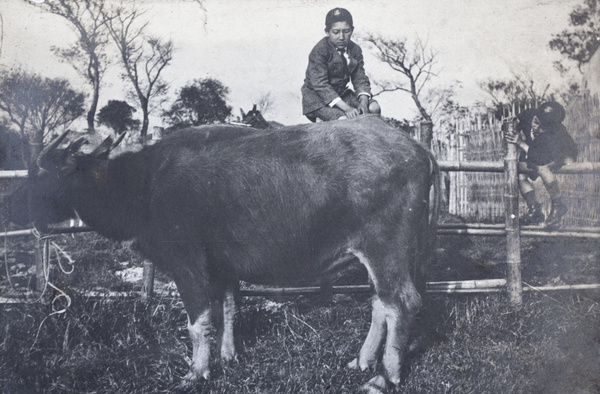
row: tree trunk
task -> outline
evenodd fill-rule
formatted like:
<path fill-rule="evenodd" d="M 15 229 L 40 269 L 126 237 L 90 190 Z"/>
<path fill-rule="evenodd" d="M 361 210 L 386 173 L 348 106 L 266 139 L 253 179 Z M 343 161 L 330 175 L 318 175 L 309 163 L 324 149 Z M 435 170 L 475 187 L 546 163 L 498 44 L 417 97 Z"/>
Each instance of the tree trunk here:
<path fill-rule="evenodd" d="M 142 142 L 145 146 L 146 145 L 147 141 L 147 134 L 149 126 L 149 117 L 148 100 L 142 100 L 141 106 L 143 117 L 141 131 L 140 130 Z"/>
<path fill-rule="evenodd" d="M 20 159 L 23 166 L 23 168 L 28 169 L 30 159 L 27 154 L 28 153 L 26 147 L 29 143 L 23 135 L 22 134 L 20 141 L 21 155 Z"/>
<path fill-rule="evenodd" d="M 36 165 L 36 161 L 39 155 L 43 148 L 43 131 L 36 131 L 29 141 L 29 153 L 28 168 L 30 172 L 33 167 L 31 167 Z"/>
<path fill-rule="evenodd" d="M 92 97 L 92 102 L 89 110 L 87 114 L 87 123 L 88 133 L 93 134 L 95 133 L 95 119 L 99 98 L 99 83 L 97 80 L 94 84 L 94 91 Z"/>
<path fill-rule="evenodd" d="M 87 114 L 88 132 L 92 134 L 95 133 L 95 118 L 97 110 L 99 99 L 100 84 L 101 74 L 100 68 L 99 61 L 95 53 L 94 53 L 90 67 L 88 70 L 88 77 L 93 88 L 92 101 L 90 108 Z"/>

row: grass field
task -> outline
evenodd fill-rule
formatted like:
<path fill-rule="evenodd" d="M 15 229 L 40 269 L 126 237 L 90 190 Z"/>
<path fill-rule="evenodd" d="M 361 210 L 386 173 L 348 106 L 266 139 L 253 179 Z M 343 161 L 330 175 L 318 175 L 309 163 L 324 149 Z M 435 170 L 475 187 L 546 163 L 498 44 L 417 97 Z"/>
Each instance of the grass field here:
<path fill-rule="evenodd" d="M 75 295 L 74 289 L 139 290 L 139 284 L 124 282 L 118 274 L 123 268 L 138 265 L 139 261 L 125 246 L 109 242 L 94 234 L 58 237 L 56 241 L 75 261 L 75 272 L 66 276 L 54 268 L 50 280 L 73 298 L 65 313 L 53 314 L 50 300 L 56 291 L 48 292 L 42 302 L 0 306 L 0 392 L 8 393 L 353 393 L 375 373 L 350 371 L 344 367 L 357 353 L 368 329 L 370 308 L 367 296 L 335 296 L 332 305 L 322 306 L 314 297 L 297 297 L 285 299 L 244 298 L 236 317 L 237 338 L 243 351 L 236 362 L 222 366 L 216 359 L 211 367 L 213 379 L 190 388 L 180 386 L 180 380 L 187 371 L 191 352 L 185 313 L 178 298 L 157 298 L 145 303 L 133 292 L 133 297 L 114 300 L 93 299 Z M 413 328 L 401 385 L 395 393 L 600 393 L 600 292 L 563 292 L 545 293 L 529 292 L 524 295 L 523 307 L 517 310 L 508 306 L 504 295 L 427 296 L 417 322 Z M 525 240 L 523 244 L 523 280 L 531 285 L 597 283 L 600 279 L 600 242 L 561 240 L 546 241 Z M 462 238 L 449 236 L 440 238 L 438 263 L 430 269 L 429 281 L 503 277 L 504 245 L 501 238 Z M 7 261 L 13 274 L 11 281 L 17 289 L 27 287 L 27 275 L 22 275 L 31 264 L 30 245 L 24 241 L 8 245 Z M 10 288 L 3 267 L 0 279 L 3 293 L 18 292 Z M 362 280 L 365 274 L 358 269 L 340 281 Z M 64 306 L 59 299 L 56 309 Z"/>

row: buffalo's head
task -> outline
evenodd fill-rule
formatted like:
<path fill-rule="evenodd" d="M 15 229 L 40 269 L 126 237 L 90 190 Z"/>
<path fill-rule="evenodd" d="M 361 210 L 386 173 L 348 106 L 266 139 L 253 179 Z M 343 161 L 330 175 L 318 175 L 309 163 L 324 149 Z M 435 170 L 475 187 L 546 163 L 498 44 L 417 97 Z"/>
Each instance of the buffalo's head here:
<path fill-rule="evenodd" d="M 80 152 L 80 148 L 87 142 L 84 137 L 71 142 L 64 147 L 59 147 L 64 141 L 69 131 L 68 130 L 47 145 L 39 155 L 34 165 L 30 168 L 28 178 L 10 194 L 4 198 L 0 206 L 0 213 L 4 222 L 11 222 L 18 225 L 25 226 L 32 224 L 43 229 L 47 224 L 60 222 L 76 216 L 72 204 L 77 178 L 84 176 L 94 162 L 107 159 L 110 151 L 122 140 L 121 136 L 114 144 L 110 137 L 103 141 L 93 152 L 86 154 Z"/>

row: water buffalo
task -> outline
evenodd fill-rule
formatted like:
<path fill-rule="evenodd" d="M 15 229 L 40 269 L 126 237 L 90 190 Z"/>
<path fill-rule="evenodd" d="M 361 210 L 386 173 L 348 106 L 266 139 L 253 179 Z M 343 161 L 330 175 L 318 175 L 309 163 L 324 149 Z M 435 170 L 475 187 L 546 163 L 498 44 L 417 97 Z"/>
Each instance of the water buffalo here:
<path fill-rule="evenodd" d="M 193 346 L 192 366 L 185 380 L 209 379 L 211 304 L 225 311 L 225 324 L 219 328 L 221 358 L 234 358 L 232 292 L 239 280 L 274 285 L 300 285 L 313 283 L 346 254 L 354 254 L 366 268 L 374 290 L 371 326 L 358 356 L 348 366 L 365 370 L 376 365 L 382 352 L 383 373 L 373 378 L 365 387 L 372 391 L 383 391 L 388 383 L 399 384 L 401 364 L 411 322 L 420 304 L 419 285 L 423 285 L 422 268 L 433 249 L 435 220 L 434 198 L 430 199 L 431 186 L 438 177 L 437 163 L 426 149 L 376 116 L 365 116 L 350 120 L 292 126 L 271 130 L 258 130 L 240 126 L 218 125 L 183 130 L 137 152 L 129 152 L 108 158 L 114 143 L 108 138 L 90 154 L 79 153 L 80 141 L 61 147 L 65 134 L 50 143 L 39 156 L 39 172 L 29 179 L 31 219 L 38 225 L 61 221 L 78 214 L 94 231 L 115 240 L 135 240 L 137 250 L 174 278 L 188 315 L 188 327 Z M 14 222 L 26 224 L 25 196 L 14 195 L 5 202 L 3 212 Z"/>

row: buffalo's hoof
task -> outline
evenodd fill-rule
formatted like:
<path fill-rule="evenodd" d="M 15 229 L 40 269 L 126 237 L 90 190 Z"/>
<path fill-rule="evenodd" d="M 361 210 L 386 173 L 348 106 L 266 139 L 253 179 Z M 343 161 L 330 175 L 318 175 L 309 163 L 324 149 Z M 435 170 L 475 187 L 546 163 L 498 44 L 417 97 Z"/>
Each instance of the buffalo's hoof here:
<path fill-rule="evenodd" d="M 365 371 L 371 369 L 375 369 L 377 365 L 377 361 L 376 359 L 370 360 L 365 360 L 361 359 L 359 362 L 359 358 L 356 358 L 347 364 L 347 368 L 357 370 Z"/>
<path fill-rule="evenodd" d="M 385 394 L 388 390 L 388 384 L 386 380 L 382 375 L 378 375 L 361 387 L 361 392 L 368 394 Z"/>
<path fill-rule="evenodd" d="M 228 363 L 233 361 L 237 361 L 237 353 L 234 347 L 221 347 L 220 357 L 223 362 Z"/>
<path fill-rule="evenodd" d="M 358 358 L 356 358 L 347 364 L 347 368 L 355 370 L 358 369 Z"/>
<path fill-rule="evenodd" d="M 182 382 L 184 386 L 192 385 L 201 380 L 206 380 L 206 381 L 210 380 L 210 371 L 207 369 L 204 370 L 199 372 L 192 369 L 183 377 Z"/>
<path fill-rule="evenodd" d="M 223 353 L 222 351 L 221 356 L 221 360 L 222 362 L 227 364 L 231 363 L 236 362 L 238 361 L 238 357 L 236 353 L 235 352 L 231 353 Z"/>

